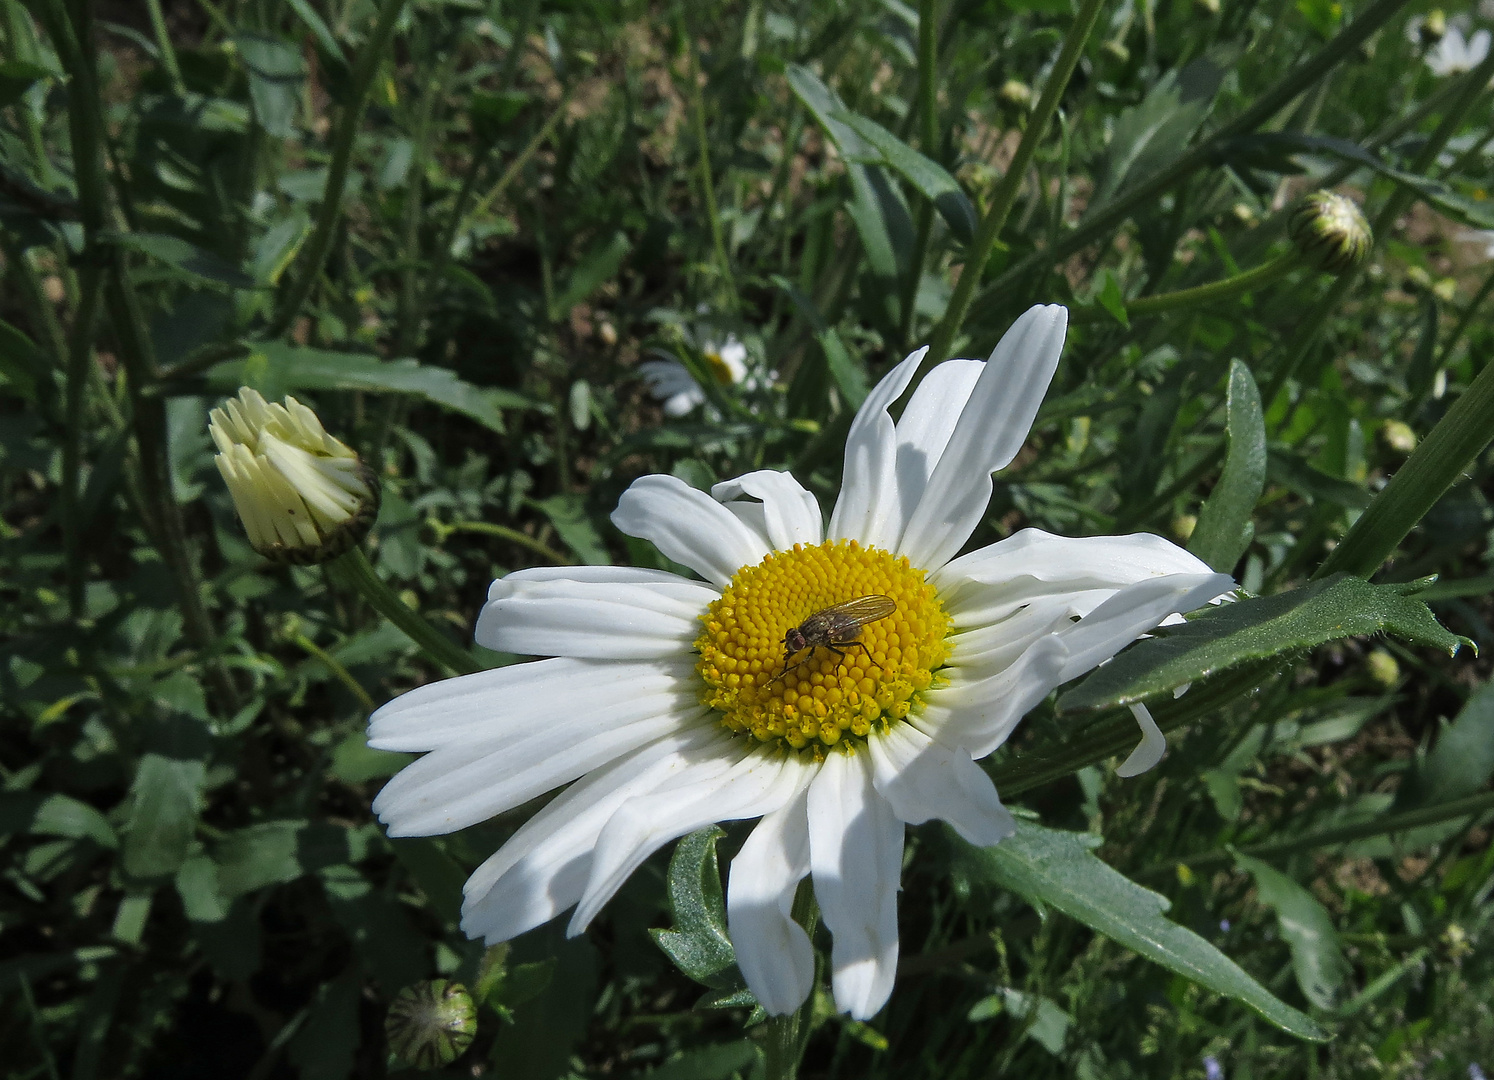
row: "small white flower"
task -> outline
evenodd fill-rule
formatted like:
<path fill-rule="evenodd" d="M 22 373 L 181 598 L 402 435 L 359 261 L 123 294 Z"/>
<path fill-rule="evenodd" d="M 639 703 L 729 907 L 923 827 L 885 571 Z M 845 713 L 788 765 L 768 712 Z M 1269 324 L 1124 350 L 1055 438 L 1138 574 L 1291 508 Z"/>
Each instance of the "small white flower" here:
<path fill-rule="evenodd" d="M 1032 529 L 956 558 L 987 510 L 993 475 L 1020 451 L 1059 360 L 1068 314 L 1055 305 L 1030 309 L 984 362 L 959 358 L 933 368 L 895 423 L 886 410 L 908 387 L 926 350 L 910 355 L 874 388 L 849 428 L 842 488 L 826 529 L 817 500 L 787 472 L 757 471 L 699 492 L 673 476 L 643 476 L 624 493 L 612 521 L 698 574 L 701 581 L 653 570 L 600 566 L 520 570 L 493 583 L 475 635 L 489 649 L 553 657 L 422 686 L 379 709 L 369 723 L 371 747 L 427 754 L 390 780 L 373 805 L 393 837 L 453 833 L 570 783 L 473 874 L 465 888 L 463 930 L 493 943 L 514 937 L 575 906 L 569 930 L 579 935 L 634 870 L 664 844 L 715 822 L 761 818 L 731 864 L 727 889 L 728 927 L 745 981 L 768 1013 L 787 1014 L 808 997 L 814 980 L 813 947 L 789 913 L 799 881 L 809 875 L 832 939 L 832 984 L 837 1007 L 862 1020 L 878 1012 L 891 992 L 899 948 L 896 906 L 906 825 L 941 818 L 974 845 L 995 845 L 1016 828 L 987 774 L 975 762 L 1004 743 L 1023 716 L 1057 686 L 1090 670 L 1168 618 L 1229 592 L 1234 583 L 1184 550 L 1152 534 L 1070 539 Z M 785 641 L 813 615 L 862 596 L 893 601 L 893 610 L 824 646 L 785 656 Z M 1160 757 L 1162 738 L 1151 725 L 1127 772 Z"/>
<path fill-rule="evenodd" d="M 1475 245 L 1482 249 L 1484 259 L 1494 259 L 1494 230 L 1464 230 L 1458 234 L 1458 239 L 1463 242 Z"/>
<path fill-rule="evenodd" d="M 1470 71 L 1488 56 L 1491 40 L 1490 30 L 1480 29 L 1466 40 L 1462 32 L 1456 26 L 1450 25 L 1441 40 L 1426 53 L 1425 62 L 1437 76 L 1444 77 Z"/>
<path fill-rule="evenodd" d="M 670 417 L 683 416 L 706 401 L 705 393 L 685 366 L 674 360 L 650 360 L 639 364 L 639 371 L 647 383 L 652 396 L 663 403 L 663 411 Z M 754 389 L 757 381 L 749 377 L 747 364 L 748 354 L 746 346 L 733 335 L 729 335 L 724 342 L 707 342 L 701 354 L 707 368 L 723 386 L 745 384 L 748 389 Z"/>
<path fill-rule="evenodd" d="M 353 450 L 326 432 L 314 412 L 288 395 L 283 405 L 267 403 L 257 391 L 246 387 L 221 407 L 211 411 L 209 431 L 220 453 L 214 458 L 254 549 L 269 559 L 301 564 L 325 561 L 343 553 L 363 538 L 377 515 L 379 496 L 376 480 Z"/>

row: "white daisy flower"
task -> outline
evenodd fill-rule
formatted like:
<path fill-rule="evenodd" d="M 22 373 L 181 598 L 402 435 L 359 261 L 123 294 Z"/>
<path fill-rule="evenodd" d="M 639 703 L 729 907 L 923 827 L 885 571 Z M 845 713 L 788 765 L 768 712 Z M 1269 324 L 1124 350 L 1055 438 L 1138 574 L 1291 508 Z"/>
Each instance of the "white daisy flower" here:
<path fill-rule="evenodd" d="M 579 935 L 634 870 L 664 844 L 715 822 L 761 818 L 729 868 L 728 927 L 746 983 L 770 1014 L 790 1013 L 812 992 L 814 961 L 810 940 L 789 915 L 798 883 L 809 875 L 832 940 L 832 984 L 837 1007 L 862 1020 L 876 1014 L 890 995 L 898 957 L 897 903 L 905 826 L 940 818 L 977 846 L 996 844 L 1016 827 L 979 765 L 1051 689 L 1094 668 L 1171 615 L 1201 606 L 1234 586 L 1194 556 L 1153 535 L 1068 539 L 1032 529 L 956 558 L 987 510 L 994 472 L 1009 464 L 1023 444 L 1059 360 L 1068 313 L 1055 305 L 1030 309 L 983 362 L 959 358 L 931 370 L 896 423 L 886 411 L 911 382 L 926 349 L 912 354 L 877 385 L 847 434 L 843 487 L 826 529 L 816 499 L 788 473 L 759 470 L 699 492 L 671 475 L 643 476 L 624 493 L 612 521 L 701 577 L 611 566 L 523 569 L 493 583 L 475 635 L 489 649 L 553 657 L 422 686 L 384 706 L 370 720 L 371 747 L 427 754 L 394 777 L 373 804 L 393 837 L 460 830 L 574 780 L 475 872 L 465 886 L 463 930 L 495 944 L 575 908 L 568 931 Z M 883 615 L 823 646 L 784 655 L 811 615 L 866 596 Z M 1159 758 L 1160 731 L 1138 751 Z"/>
<path fill-rule="evenodd" d="M 1491 40 L 1490 30 L 1480 29 L 1467 40 L 1457 26 L 1449 25 L 1445 34 L 1426 54 L 1425 61 L 1429 68 L 1440 77 L 1469 72 L 1488 56 Z"/>
<path fill-rule="evenodd" d="M 639 370 L 648 385 L 652 396 L 663 403 L 663 410 L 668 417 L 681 417 L 707 401 L 705 393 L 685 366 L 674 360 L 650 360 L 639 364 Z M 747 364 L 748 355 L 746 347 L 732 334 L 724 342 L 707 344 L 701 353 L 710 371 L 722 385 L 731 386 L 747 381 L 750 387 Z"/>

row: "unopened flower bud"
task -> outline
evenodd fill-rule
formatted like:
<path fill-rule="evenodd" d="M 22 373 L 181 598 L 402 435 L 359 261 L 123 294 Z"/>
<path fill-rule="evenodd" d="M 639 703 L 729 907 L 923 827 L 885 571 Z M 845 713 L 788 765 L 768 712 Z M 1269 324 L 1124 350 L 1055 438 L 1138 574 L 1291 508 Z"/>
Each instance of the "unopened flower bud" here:
<path fill-rule="evenodd" d="M 465 986 L 441 978 L 415 984 L 400 991 L 389 1009 L 385 1023 L 386 1038 L 390 1049 L 396 1056 L 418 1069 L 429 1070 L 448 1064 L 462 1054 L 471 1044 L 477 1031 L 477 1015 L 474 1003 Z"/>
<path fill-rule="evenodd" d="M 1391 450 L 1403 454 L 1410 454 L 1416 447 L 1418 439 L 1414 431 L 1405 421 L 1395 420 L 1387 420 L 1380 429 L 1380 437 Z"/>
<path fill-rule="evenodd" d="M 1329 191 L 1319 190 L 1304 197 L 1292 213 L 1288 228 L 1290 236 L 1304 262 L 1315 269 L 1339 275 L 1362 264 L 1371 250 L 1373 239 L 1370 227 L 1359 208 L 1352 200 Z"/>
<path fill-rule="evenodd" d="M 1383 649 L 1374 649 L 1366 658 L 1366 666 L 1370 679 L 1382 688 L 1389 689 L 1396 685 L 1400 677 L 1400 670 L 1398 662 L 1392 654 Z"/>
<path fill-rule="evenodd" d="M 1174 518 L 1171 524 L 1171 530 L 1174 536 L 1180 540 L 1185 542 L 1190 539 L 1197 526 L 1197 516 L 1192 514 L 1180 514 Z"/>
<path fill-rule="evenodd" d="M 1120 64 L 1125 64 L 1129 62 L 1131 54 L 1129 49 L 1121 40 L 1113 39 L 1103 43 L 1101 47 L 1101 53 Z"/>
<path fill-rule="evenodd" d="M 1017 79 L 1009 79 L 999 88 L 997 96 L 1003 105 L 1016 111 L 1025 111 L 1031 108 L 1033 95 L 1031 87 L 1027 84 Z"/>
<path fill-rule="evenodd" d="M 211 411 L 209 430 L 218 448 L 216 460 L 252 546 L 261 555 L 274 561 L 303 565 L 327 561 L 349 550 L 365 537 L 377 514 L 380 498 L 377 480 L 353 450 L 327 433 L 314 412 L 288 395 L 283 404 L 270 404 L 255 390 L 242 388 L 238 397 Z"/>

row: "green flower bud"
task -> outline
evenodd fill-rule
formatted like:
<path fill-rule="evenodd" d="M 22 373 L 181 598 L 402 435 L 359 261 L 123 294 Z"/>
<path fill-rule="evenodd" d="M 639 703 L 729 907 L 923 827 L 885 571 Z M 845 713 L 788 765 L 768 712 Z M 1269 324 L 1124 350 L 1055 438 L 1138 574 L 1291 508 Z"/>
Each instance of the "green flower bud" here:
<path fill-rule="evenodd" d="M 1421 21 L 1417 30 L 1417 34 L 1423 46 L 1433 46 L 1440 42 L 1447 32 L 1447 23 L 1445 13 L 1440 9 L 1432 9 Z"/>
<path fill-rule="evenodd" d="M 1289 234 L 1304 262 L 1315 269 L 1335 274 L 1339 274 L 1361 265 L 1368 256 L 1373 242 L 1372 232 L 1359 207 L 1350 199 L 1327 190 L 1318 190 L 1304 197 L 1292 213 L 1288 228 Z"/>
<path fill-rule="evenodd" d="M 1101 47 L 1101 53 L 1106 56 L 1123 65 L 1129 62 L 1131 54 L 1129 49 L 1121 40 L 1113 39 L 1103 43 Z"/>
<path fill-rule="evenodd" d="M 1398 420 L 1387 420 L 1380 429 L 1380 437 L 1391 450 L 1401 454 L 1410 454 L 1416 447 L 1418 440 L 1414 430 L 1405 422 Z"/>
<path fill-rule="evenodd" d="M 1375 649 L 1366 657 L 1366 666 L 1371 680 L 1379 686 L 1388 689 L 1396 685 L 1400 676 L 1399 664 L 1393 655 L 1383 649 Z"/>
<path fill-rule="evenodd" d="M 314 412 L 287 395 L 283 405 L 267 403 L 254 389 L 242 388 L 238 397 L 211 411 L 209 430 L 220 452 L 215 459 L 254 549 L 270 560 L 301 565 L 325 562 L 346 552 L 363 539 L 376 518 L 380 500 L 377 479 L 349 447 L 326 433 Z"/>
<path fill-rule="evenodd" d="M 1009 79 L 999 88 L 997 96 L 1002 104 L 1011 109 L 1024 112 L 1031 108 L 1033 97 L 1032 89 L 1025 83 L 1016 79 Z"/>
<path fill-rule="evenodd" d="M 446 1065 L 461 1055 L 472 1044 L 477 1028 L 477 1013 L 472 999 L 463 984 L 437 979 L 415 984 L 400 991 L 389 1009 L 384 1026 L 389 1049 L 401 1059 L 418 1069 L 427 1070 Z"/>

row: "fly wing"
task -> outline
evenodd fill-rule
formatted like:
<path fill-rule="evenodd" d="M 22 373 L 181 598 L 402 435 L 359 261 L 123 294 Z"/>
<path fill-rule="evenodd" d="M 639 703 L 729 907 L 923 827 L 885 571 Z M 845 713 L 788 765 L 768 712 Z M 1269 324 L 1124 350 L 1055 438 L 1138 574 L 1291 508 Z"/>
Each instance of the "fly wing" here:
<path fill-rule="evenodd" d="M 827 621 L 832 630 L 847 633 L 853 632 L 868 624 L 892 614 L 896 609 L 896 603 L 890 596 L 875 594 L 855 598 L 833 606 L 820 613 Z"/>

